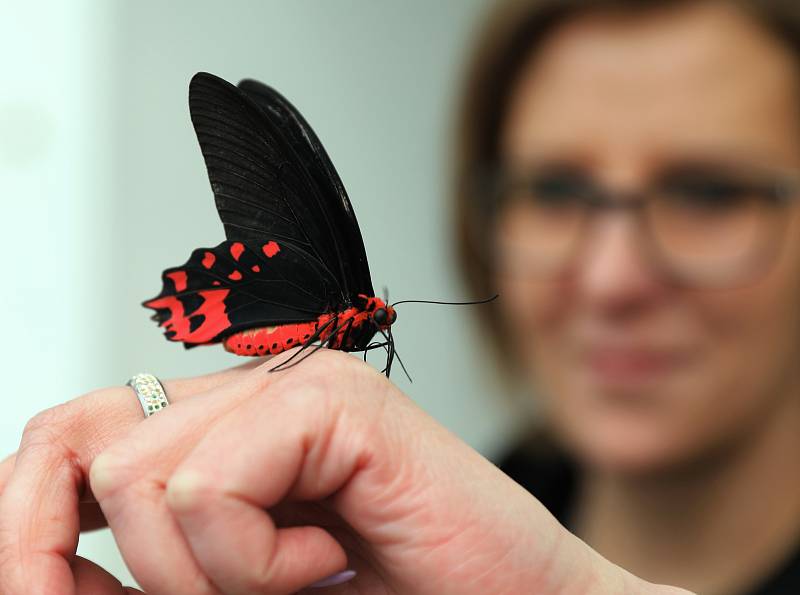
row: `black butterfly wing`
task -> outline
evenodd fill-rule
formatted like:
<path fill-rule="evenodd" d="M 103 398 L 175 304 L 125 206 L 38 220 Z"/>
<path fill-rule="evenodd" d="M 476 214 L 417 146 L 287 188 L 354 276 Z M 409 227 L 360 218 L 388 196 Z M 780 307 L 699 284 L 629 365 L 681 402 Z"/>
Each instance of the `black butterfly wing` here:
<path fill-rule="evenodd" d="M 373 296 L 374 292 L 363 240 L 355 214 L 343 184 L 323 146 L 310 126 L 294 106 L 274 89 L 258 81 L 247 79 L 240 81 L 238 87 L 254 100 L 281 129 L 284 139 L 293 146 L 301 164 L 305 164 L 305 170 L 326 206 L 324 210 L 331 222 L 337 245 L 344 257 L 340 262 L 344 269 L 343 274 L 355 292 Z"/>
<path fill-rule="evenodd" d="M 156 310 L 154 318 L 164 330 L 167 339 L 183 342 L 187 346 L 218 342 L 230 335 L 246 329 L 313 320 L 326 309 L 331 300 L 338 299 L 338 281 L 303 249 L 283 240 L 240 242 L 225 241 L 214 248 L 196 249 L 184 265 L 165 270 L 162 276 L 163 290 L 158 296 L 145 302 L 145 306 Z"/>
<path fill-rule="evenodd" d="M 244 81 L 242 90 L 213 75 L 199 72 L 191 81 L 189 99 L 191 117 L 204 158 L 215 199 L 228 241 L 212 249 L 197 249 L 186 264 L 164 271 L 162 293 L 143 304 L 156 310 L 155 317 L 170 340 L 183 342 L 187 346 L 217 342 L 241 330 L 312 320 L 323 314 L 350 306 L 358 294 L 374 295 L 361 235 L 346 192 L 319 140 L 300 114 L 280 94 L 254 81 Z"/>
<path fill-rule="evenodd" d="M 217 207 L 229 240 L 260 239 L 266 237 L 279 237 L 307 250 L 310 256 L 319 260 L 339 282 L 342 292 L 342 302 L 348 302 L 359 293 L 374 295 L 362 238 L 346 192 L 323 147 L 310 127 L 291 104 L 272 89 L 254 81 L 244 81 L 240 89 L 209 73 L 197 73 L 190 84 L 190 112 L 207 168 Z"/>

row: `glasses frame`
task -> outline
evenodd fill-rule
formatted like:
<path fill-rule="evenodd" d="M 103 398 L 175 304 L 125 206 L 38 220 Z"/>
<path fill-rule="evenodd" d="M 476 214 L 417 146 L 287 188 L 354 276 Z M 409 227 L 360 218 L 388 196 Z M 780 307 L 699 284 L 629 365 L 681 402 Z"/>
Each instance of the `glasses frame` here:
<path fill-rule="evenodd" d="M 658 192 L 657 188 L 630 191 L 609 189 L 598 186 L 585 192 L 586 215 L 580 224 L 585 232 L 589 229 L 600 214 L 629 214 L 637 220 L 639 235 L 644 244 L 649 260 L 673 281 L 678 284 L 703 288 L 731 289 L 754 282 L 766 275 L 778 259 L 786 244 L 786 230 L 789 218 L 776 216 L 775 228 L 769 235 L 770 240 L 760 251 L 754 250 L 752 256 L 743 262 L 742 272 L 724 277 L 715 278 L 705 273 L 694 276 L 671 265 L 657 239 L 647 212 L 653 196 Z M 502 196 L 529 182 L 530 178 L 511 178 L 496 167 L 494 170 L 487 169 L 477 176 L 472 186 L 473 190 L 474 215 L 479 219 L 469 224 L 478 243 L 477 247 L 494 246 L 492 227 L 502 201 Z M 800 173 L 764 175 L 759 183 L 753 183 L 753 187 L 764 200 L 766 206 L 778 209 L 788 207 L 800 198 Z M 586 233 L 582 233 L 573 251 L 556 273 L 529 273 L 544 278 L 555 277 L 561 272 L 568 270 L 585 247 Z M 499 272 L 492 249 L 490 269 Z"/>

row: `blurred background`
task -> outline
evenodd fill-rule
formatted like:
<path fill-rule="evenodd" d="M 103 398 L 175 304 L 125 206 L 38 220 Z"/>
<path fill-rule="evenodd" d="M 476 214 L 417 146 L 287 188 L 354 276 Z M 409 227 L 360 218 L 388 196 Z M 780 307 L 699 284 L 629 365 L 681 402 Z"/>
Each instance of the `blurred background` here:
<path fill-rule="evenodd" d="M 210 372 L 242 361 L 215 346 L 188 351 L 165 340 L 140 302 L 159 293 L 161 270 L 184 262 L 194 247 L 217 245 L 224 237 L 188 113 L 187 90 L 191 75 L 206 70 L 233 82 L 252 77 L 274 86 L 295 104 L 317 132 L 344 181 L 361 224 L 376 290 L 387 285 L 392 299 L 467 299 L 452 258 L 446 194 L 452 109 L 465 50 L 488 0 L 454 0 L 394 2 L 388 0 L 175 2 L 84 0 L 21 3 L 1 0 L 0 49 L 3 70 L 0 91 L 0 246 L 4 262 L 0 295 L 0 319 L 6 338 L 0 351 L 4 392 L 0 430 L 0 453 L 14 452 L 26 421 L 37 412 L 98 387 L 123 383 L 135 372 L 148 371 L 165 378 Z M 395 333 L 398 349 L 415 382 L 409 385 L 398 370 L 393 379 L 423 408 L 487 457 L 499 453 L 514 432 L 514 418 L 483 349 L 470 307 L 408 305 L 400 308 Z M 131 582 L 107 531 L 82 537 L 79 553 L 103 565 L 125 581 Z"/>

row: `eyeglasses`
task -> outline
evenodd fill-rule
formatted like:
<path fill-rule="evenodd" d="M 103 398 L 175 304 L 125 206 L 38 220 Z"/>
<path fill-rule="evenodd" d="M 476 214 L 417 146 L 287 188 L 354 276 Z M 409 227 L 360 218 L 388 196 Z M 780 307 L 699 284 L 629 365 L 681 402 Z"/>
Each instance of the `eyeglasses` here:
<path fill-rule="evenodd" d="M 739 171 L 682 171 L 665 176 L 652 187 L 641 192 L 613 192 L 601 187 L 584 174 L 573 171 L 545 170 L 495 176 L 489 192 L 483 192 L 480 227 L 484 232 L 481 246 L 491 246 L 492 268 L 500 274 L 548 277 L 562 274 L 577 262 L 589 233 L 589 225 L 599 212 L 626 211 L 639 220 L 642 239 L 640 245 L 654 264 L 677 281 L 695 286 L 729 287 L 748 282 L 766 271 L 782 247 L 787 219 L 786 205 L 800 192 L 800 182 L 797 178 Z"/>

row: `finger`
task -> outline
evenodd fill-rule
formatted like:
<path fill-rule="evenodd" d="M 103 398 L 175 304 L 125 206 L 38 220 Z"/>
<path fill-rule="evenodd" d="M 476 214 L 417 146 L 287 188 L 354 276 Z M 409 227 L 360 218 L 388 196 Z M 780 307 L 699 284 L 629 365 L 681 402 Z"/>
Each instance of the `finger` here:
<path fill-rule="evenodd" d="M 0 496 L 3 492 L 6 484 L 10 476 L 13 471 L 16 459 L 16 453 L 15 453 L 5 458 L 0 464 Z"/>
<path fill-rule="evenodd" d="M 80 499 L 84 495 L 91 500 L 92 494 L 84 494 L 89 468 L 96 455 L 142 421 L 144 415 L 131 389 L 120 387 L 95 392 L 43 413 L 29 423 L 23 435 L 22 444 L 0 498 L 0 582 L 4 595 L 26 594 L 31 595 L 56 587 L 47 593 L 75 593 L 70 566 L 74 554 L 79 529 Z M 260 362 L 254 361 L 225 372 L 196 378 L 164 382 L 171 403 L 178 403 L 199 391 L 211 389 L 246 374 Z M 101 522 L 102 516 L 95 515 L 93 521 Z"/>
<path fill-rule="evenodd" d="M 71 459 L 65 453 L 56 454 L 57 447 L 52 444 L 35 444 L 19 450 L 15 471 L 0 500 L 0 582 L 6 595 L 71 595 L 76 592 L 71 567 L 79 534 L 78 496 L 82 488 L 82 480 L 73 463 L 61 464 Z M 36 476 L 20 473 L 19 469 L 30 469 Z M 29 507 L 31 501 L 41 502 L 43 506 Z M 41 476 L 47 477 L 49 481 L 36 481 Z"/>
<path fill-rule="evenodd" d="M 211 580 L 224 592 L 278 594 L 294 592 L 347 567 L 347 558 L 342 546 L 324 529 L 313 526 L 278 529 L 265 509 L 274 506 L 284 499 L 322 500 L 344 486 L 358 469 L 364 455 L 348 426 L 346 440 L 352 440 L 346 449 L 336 433 L 338 414 L 320 400 L 316 410 L 307 406 L 309 399 L 295 399 L 295 394 L 283 394 L 274 398 L 247 402 L 220 421 L 203 439 L 176 471 L 168 484 L 167 499 L 196 559 Z"/>
<path fill-rule="evenodd" d="M 139 583 L 149 593 L 192 594 L 197 595 L 218 593 L 196 563 L 176 523 L 167 509 L 164 500 L 164 484 L 174 468 L 196 444 L 213 423 L 268 382 L 272 376 L 264 366 L 250 374 L 215 388 L 157 414 L 138 426 L 126 439 L 116 443 L 95 460 L 90 473 L 90 482 L 112 530 L 128 567 Z"/>

